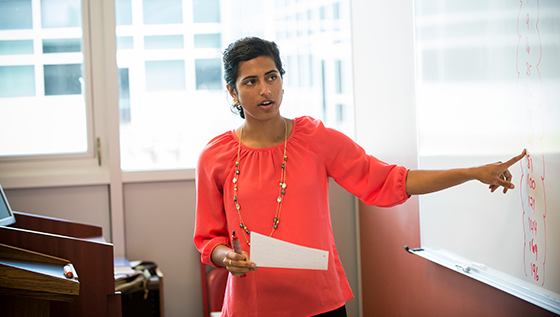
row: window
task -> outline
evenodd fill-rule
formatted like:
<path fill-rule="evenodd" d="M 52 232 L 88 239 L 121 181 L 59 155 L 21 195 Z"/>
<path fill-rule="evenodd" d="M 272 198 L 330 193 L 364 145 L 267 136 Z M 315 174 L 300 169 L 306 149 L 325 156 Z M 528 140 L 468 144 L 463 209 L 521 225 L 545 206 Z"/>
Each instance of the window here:
<path fill-rule="evenodd" d="M 222 87 L 222 80 L 221 71 L 222 65 L 220 59 L 216 58 L 217 59 L 199 59 L 195 60 L 196 75 L 196 87 L 201 90 L 206 89 L 217 90 Z"/>
<path fill-rule="evenodd" d="M 222 71 L 222 52 L 228 44 L 243 36 L 257 36 L 276 41 L 280 47 L 287 74 L 284 81 L 286 93 L 283 105 L 283 114 L 290 117 L 310 115 L 324 120 L 326 124 L 335 127 L 352 136 L 352 95 L 345 92 L 351 91 L 351 72 L 344 72 L 343 65 L 349 65 L 351 56 L 349 1 L 328 1 L 318 4 L 313 1 L 277 2 L 271 9 L 265 2 L 241 0 L 232 1 L 206 0 L 144 0 L 140 1 L 116 0 L 117 63 L 119 68 L 121 164 L 122 170 L 135 170 L 189 168 L 195 167 L 200 151 L 210 139 L 241 124 L 242 120 L 229 111 L 232 101 L 225 88 Z"/>
<path fill-rule="evenodd" d="M 201 149 L 210 138 L 218 134 L 219 129 L 230 125 L 235 119 L 224 104 L 225 99 L 221 68 L 221 57 L 222 39 L 219 1 L 144 0 L 140 1 L 118 0 L 116 4 L 117 65 L 119 69 L 119 91 L 121 166 L 123 170 L 169 169 L 174 168 L 194 167 Z M 201 127 L 201 118 L 212 118 L 209 123 Z"/>
<path fill-rule="evenodd" d="M 40 1 L 20 0 L 0 1 L 0 145 L 0 156 L 11 158 L 30 155 L 86 153 L 92 147 L 88 141 L 91 127 L 87 114 L 88 110 L 85 100 L 84 69 L 84 56 L 82 52 L 82 15 L 80 0 L 46 0 Z"/>
<path fill-rule="evenodd" d="M 185 91 L 185 71 L 184 60 L 165 60 L 163 61 L 146 61 L 145 64 L 146 92 L 156 92 L 179 91 Z"/>
<path fill-rule="evenodd" d="M 220 0 L 193 0 L 193 23 L 220 23 Z"/>
<path fill-rule="evenodd" d="M 182 11 L 182 0 L 142 0 L 143 10 L 143 21 L 145 25 L 164 24 L 175 24 L 183 22 Z"/>
<path fill-rule="evenodd" d="M 213 137 L 241 124 L 243 120 L 229 112 L 232 101 L 225 88 L 222 71 L 222 52 L 229 43 L 244 36 L 257 36 L 276 41 L 280 47 L 287 74 L 284 79 L 286 93 L 283 104 L 283 114 L 288 117 L 308 115 L 324 120 L 325 124 L 353 136 L 353 105 L 351 69 L 351 54 L 349 0 L 305 1 L 276 1 L 272 3 L 244 0 L 114 0 L 118 94 L 121 170 L 139 170 L 193 168 L 203 147 Z M 21 162 L 53 162 L 52 158 L 69 158 L 88 159 L 87 166 L 102 165 L 96 158 L 97 138 L 109 138 L 101 149 L 113 139 L 116 127 L 105 123 L 108 97 L 106 83 L 113 80 L 109 63 L 100 64 L 112 54 L 105 51 L 114 43 L 103 43 L 98 34 L 105 32 L 101 6 L 94 0 L 0 0 L 0 145 L 0 161 Z M 82 14 L 82 7 L 89 8 L 88 14 Z M 101 89 L 89 89 L 97 84 Z M 92 101 L 99 103 L 97 111 Z"/>
<path fill-rule="evenodd" d="M 197 48 L 221 48 L 221 34 L 217 33 L 215 34 L 194 34 L 194 47 Z"/>

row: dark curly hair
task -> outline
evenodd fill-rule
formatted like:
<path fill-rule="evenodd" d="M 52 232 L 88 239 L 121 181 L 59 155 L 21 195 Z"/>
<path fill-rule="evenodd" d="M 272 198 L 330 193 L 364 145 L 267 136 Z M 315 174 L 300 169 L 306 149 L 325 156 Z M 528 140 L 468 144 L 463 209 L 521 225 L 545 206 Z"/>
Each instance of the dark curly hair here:
<path fill-rule="evenodd" d="M 278 46 L 274 42 L 265 40 L 257 37 L 245 37 L 230 44 L 223 53 L 224 79 L 228 85 L 236 91 L 236 81 L 238 77 L 239 65 L 242 62 L 250 60 L 260 56 L 267 56 L 273 59 L 274 62 L 282 77 L 285 73 L 280 57 Z M 232 112 L 239 114 L 241 118 L 245 118 L 243 108 L 239 105 L 233 104 L 231 107 Z"/>

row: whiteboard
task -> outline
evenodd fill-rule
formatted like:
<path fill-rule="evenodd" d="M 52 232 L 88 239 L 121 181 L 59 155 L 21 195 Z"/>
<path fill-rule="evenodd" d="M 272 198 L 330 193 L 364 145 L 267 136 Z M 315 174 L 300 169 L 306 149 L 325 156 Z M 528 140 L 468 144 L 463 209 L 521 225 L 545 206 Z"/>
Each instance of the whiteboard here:
<path fill-rule="evenodd" d="M 436 169 L 475 166 L 508 159 L 527 148 L 529 156 L 510 168 L 516 188 L 504 195 L 500 192 L 490 193 L 486 186 L 473 182 L 420 198 L 420 215 L 423 256 L 504 290 L 560 314 L 560 0 L 461 1 L 415 0 L 415 41 L 417 76 L 416 89 L 419 165 L 420 169 Z"/>

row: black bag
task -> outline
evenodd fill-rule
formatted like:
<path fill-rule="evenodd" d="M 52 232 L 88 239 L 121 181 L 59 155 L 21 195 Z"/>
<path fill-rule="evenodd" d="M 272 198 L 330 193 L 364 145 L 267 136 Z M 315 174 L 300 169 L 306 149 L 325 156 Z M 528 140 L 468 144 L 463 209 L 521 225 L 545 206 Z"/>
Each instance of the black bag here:
<path fill-rule="evenodd" d="M 115 279 L 115 291 L 119 291 L 123 294 L 127 294 L 136 292 L 140 291 L 144 291 L 144 299 L 148 298 L 148 293 L 149 293 L 147 285 L 150 280 L 151 276 L 157 275 L 156 271 L 157 265 L 155 262 L 145 261 L 132 261 L 131 265 L 133 273 L 123 276 L 119 278 Z"/>

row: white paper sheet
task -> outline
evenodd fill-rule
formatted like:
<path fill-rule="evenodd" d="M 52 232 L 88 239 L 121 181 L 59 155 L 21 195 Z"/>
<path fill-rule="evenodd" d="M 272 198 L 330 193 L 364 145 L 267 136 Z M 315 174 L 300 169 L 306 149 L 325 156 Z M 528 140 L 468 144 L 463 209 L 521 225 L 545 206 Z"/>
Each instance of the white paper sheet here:
<path fill-rule="evenodd" d="M 250 260 L 259 267 L 289 268 L 298 269 L 328 270 L 328 262 L 329 252 L 323 250 L 301 246 L 263 235 L 255 232 L 251 232 Z"/>

